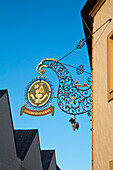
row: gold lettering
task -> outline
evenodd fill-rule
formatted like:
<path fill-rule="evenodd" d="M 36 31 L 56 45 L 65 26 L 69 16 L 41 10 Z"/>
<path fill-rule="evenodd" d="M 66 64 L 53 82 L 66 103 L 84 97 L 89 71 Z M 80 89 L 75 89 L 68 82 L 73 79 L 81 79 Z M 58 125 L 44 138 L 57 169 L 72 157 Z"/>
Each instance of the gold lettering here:
<path fill-rule="evenodd" d="M 41 112 L 42 111 L 38 112 L 40 111 L 32 111 L 25 109 L 24 112 L 25 113 L 33 115 L 42 115 L 47 114 L 52 111 L 51 110 L 49 107 L 49 109 Z"/>

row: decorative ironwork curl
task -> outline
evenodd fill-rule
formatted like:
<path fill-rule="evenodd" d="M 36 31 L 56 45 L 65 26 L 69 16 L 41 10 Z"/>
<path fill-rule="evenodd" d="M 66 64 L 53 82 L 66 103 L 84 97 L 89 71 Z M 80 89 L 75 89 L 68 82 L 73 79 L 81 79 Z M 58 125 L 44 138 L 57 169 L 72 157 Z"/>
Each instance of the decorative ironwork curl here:
<path fill-rule="evenodd" d="M 77 82 L 73 80 L 71 75 L 65 66 L 61 64 L 61 63 L 54 59 L 45 59 L 41 61 L 37 67 L 37 70 L 41 70 L 37 72 L 42 76 L 42 75 L 45 71 L 42 72 L 41 69 L 46 66 L 47 67 L 53 70 L 57 75 L 59 80 L 59 84 L 57 96 L 57 101 L 58 105 L 62 111 L 63 111 L 68 114 L 74 115 L 78 115 L 91 112 L 91 79 L 89 78 L 88 77 L 87 82 L 89 87 L 82 87 L 86 85 L 85 83 L 83 86 L 81 86 L 77 87 L 76 83 L 74 82 Z"/>

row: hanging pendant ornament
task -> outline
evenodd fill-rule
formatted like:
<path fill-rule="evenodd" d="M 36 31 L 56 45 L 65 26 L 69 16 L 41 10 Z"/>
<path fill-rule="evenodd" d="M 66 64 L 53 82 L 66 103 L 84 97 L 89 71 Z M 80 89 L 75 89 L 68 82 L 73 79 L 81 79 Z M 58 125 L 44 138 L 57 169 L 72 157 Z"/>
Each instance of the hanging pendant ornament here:
<path fill-rule="evenodd" d="M 51 113 L 54 115 L 54 106 L 52 106 L 51 100 L 55 98 L 57 101 L 59 108 L 64 112 L 73 116 L 75 117 L 69 120 L 72 125 L 74 131 L 79 128 L 79 124 L 76 120 L 76 116 L 82 114 L 86 113 L 88 114 L 88 116 L 91 111 L 91 81 L 88 77 L 87 81 L 87 85 L 85 82 L 83 85 L 78 84 L 78 82 L 73 80 L 71 75 L 65 66 L 56 60 L 54 59 L 47 59 L 49 58 L 42 60 L 38 65 L 36 69 L 39 75 L 38 78 L 35 79 L 30 82 L 26 88 L 25 93 L 25 100 L 27 104 L 24 105 L 21 109 L 20 116 L 23 113 L 34 116 L 40 116 L 45 115 Z M 57 96 L 52 95 L 54 91 L 52 83 L 47 79 L 42 75 L 45 73 L 45 68 L 49 68 L 53 70 L 57 75 L 59 80 L 59 85 L 57 93 Z M 78 70 L 81 71 L 81 75 L 84 71 L 83 66 L 78 66 L 80 67 L 76 70 L 78 75 Z M 34 110 L 27 108 L 27 106 L 31 106 Z M 46 109 L 42 109 L 45 108 L 46 106 Z M 81 69 L 81 67 L 82 68 L 82 72 Z"/>

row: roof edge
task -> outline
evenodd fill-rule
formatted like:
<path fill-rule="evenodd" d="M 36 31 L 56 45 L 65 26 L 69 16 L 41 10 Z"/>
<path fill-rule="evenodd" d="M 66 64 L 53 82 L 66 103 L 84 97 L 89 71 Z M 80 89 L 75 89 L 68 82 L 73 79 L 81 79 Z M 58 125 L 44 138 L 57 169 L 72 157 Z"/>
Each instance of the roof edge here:
<path fill-rule="evenodd" d="M 106 1 L 107 0 L 87 0 L 87 1 L 83 7 L 81 11 L 81 16 L 84 20 L 91 31 L 92 33 L 93 31 L 93 25 L 92 27 L 94 17 Z M 90 37 L 86 42 L 89 56 L 90 64 L 92 70 L 92 37 L 89 31 L 83 21 L 83 27 L 86 39 L 88 37 Z"/>
<path fill-rule="evenodd" d="M 0 98 L 2 98 L 2 97 L 5 93 L 9 93 L 7 91 L 7 89 L 3 89 L 5 90 L 0 90 Z"/>

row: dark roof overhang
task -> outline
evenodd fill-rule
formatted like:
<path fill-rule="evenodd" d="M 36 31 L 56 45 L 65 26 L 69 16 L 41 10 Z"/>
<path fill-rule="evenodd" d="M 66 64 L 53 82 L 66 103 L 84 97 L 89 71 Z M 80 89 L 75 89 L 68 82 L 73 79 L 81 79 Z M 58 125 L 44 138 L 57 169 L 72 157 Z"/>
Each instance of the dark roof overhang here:
<path fill-rule="evenodd" d="M 19 158 L 23 161 L 32 143 L 35 137 L 38 132 L 38 130 L 34 130 L 36 129 L 32 130 L 14 130 L 14 136 L 16 147 L 17 154 L 18 158 Z"/>
<path fill-rule="evenodd" d="M 0 99 L 6 92 L 7 94 L 7 92 L 6 88 L 5 90 L 0 90 Z"/>
<path fill-rule="evenodd" d="M 49 166 L 51 162 L 52 158 L 52 157 L 55 152 L 54 150 L 41 150 L 41 156 L 42 162 L 43 170 L 45 170 L 49 169 Z"/>

